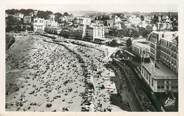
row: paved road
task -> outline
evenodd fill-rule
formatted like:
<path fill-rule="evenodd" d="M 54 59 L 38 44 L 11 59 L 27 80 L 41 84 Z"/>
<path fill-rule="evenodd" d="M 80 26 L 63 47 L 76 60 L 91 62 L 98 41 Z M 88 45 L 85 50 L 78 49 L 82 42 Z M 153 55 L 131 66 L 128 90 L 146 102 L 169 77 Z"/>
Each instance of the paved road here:
<path fill-rule="evenodd" d="M 123 71 L 121 71 L 121 70 L 117 65 L 113 64 L 111 65 L 113 69 L 116 73 L 116 78 L 117 76 L 116 81 L 116 86 L 118 90 L 119 94 L 120 93 L 122 101 L 122 103 L 126 103 L 130 106 L 125 106 L 126 110 L 131 111 L 141 111 L 141 110 L 136 100 L 134 95 L 133 94 L 130 90 L 130 88 L 128 84 L 127 85 L 127 81 L 124 74 L 123 75 Z"/>
<path fill-rule="evenodd" d="M 131 88 L 132 93 L 133 92 L 139 107 L 142 109 L 139 111 L 156 111 L 155 107 L 145 91 L 144 90 L 143 84 L 141 83 L 143 83 L 139 78 L 135 72 L 129 67 L 131 66 L 126 65 L 122 65 L 124 64 L 118 61 L 117 65 L 121 67 L 122 70 L 126 70 L 124 72 L 127 78 L 126 78 L 128 81 Z"/>

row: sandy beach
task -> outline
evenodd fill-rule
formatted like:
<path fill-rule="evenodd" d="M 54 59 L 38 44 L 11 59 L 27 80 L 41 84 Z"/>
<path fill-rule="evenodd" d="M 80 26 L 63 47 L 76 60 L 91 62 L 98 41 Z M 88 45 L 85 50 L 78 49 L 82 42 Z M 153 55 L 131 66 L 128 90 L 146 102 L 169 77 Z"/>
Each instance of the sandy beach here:
<path fill-rule="evenodd" d="M 111 111 L 112 107 L 110 103 L 109 90 L 102 88 L 105 78 L 109 78 L 105 81 L 110 81 L 110 74 L 111 76 L 113 72 L 109 70 L 104 66 L 105 62 L 104 63 L 105 54 L 103 50 L 97 49 L 90 47 L 81 46 L 70 42 L 52 42 L 51 39 L 42 36 L 36 35 L 25 35 L 17 34 L 16 41 L 10 48 L 6 53 L 6 110 L 9 111 L 50 111 L 54 112 L 59 111 L 63 112 L 65 111 L 80 112 L 86 105 L 86 95 L 87 97 L 87 101 L 90 102 L 90 106 L 89 111 Z M 85 82 L 91 82 L 94 86 L 94 90 L 90 94 L 90 90 Z"/>

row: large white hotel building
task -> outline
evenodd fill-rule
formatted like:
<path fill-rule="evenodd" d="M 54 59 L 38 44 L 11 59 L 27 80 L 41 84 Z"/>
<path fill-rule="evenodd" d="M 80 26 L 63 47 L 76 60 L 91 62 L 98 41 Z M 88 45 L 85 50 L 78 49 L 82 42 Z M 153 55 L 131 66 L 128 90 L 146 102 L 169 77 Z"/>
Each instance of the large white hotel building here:
<path fill-rule="evenodd" d="M 142 76 L 146 82 L 154 92 L 164 92 L 168 91 L 177 92 L 178 90 L 178 34 L 177 32 L 165 31 L 153 31 L 149 36 L 147 39 L 149 41 L 150 49 L 150 56 L 152 60 L 151 61 L 153 62 L 147 63 L 143 63 L 141 64 L 141 68 L 139 68 L 139 72 L 140 71 Z"/>

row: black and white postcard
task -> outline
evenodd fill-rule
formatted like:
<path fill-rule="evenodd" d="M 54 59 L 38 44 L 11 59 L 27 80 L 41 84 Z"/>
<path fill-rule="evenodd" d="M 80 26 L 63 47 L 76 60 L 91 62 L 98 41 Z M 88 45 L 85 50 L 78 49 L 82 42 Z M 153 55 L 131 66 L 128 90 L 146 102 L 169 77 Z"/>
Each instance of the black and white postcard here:
<path fill-rule="evenodd" d="M 180 102 L 179 95 L 179 65 L 182 60 L 179 60 L 179 43 L 181 39 L 179 32 L 179 14 L 178 5 L 172 4 L 128 4 L 124 4 L 124 0 L 116 3 L 110 0 L 112 2 L 85 2 L 62 4 L 53 3 L 47 4 L 7 4 L 3 7 L 3 20 L 5 24 L 3 28 L 5 31 L 4 36 L 4 74 L 2 90 L 4 93 L 2 98 L 4 107 L 2 111 L 9 112 L 101 112 L 179 112 L 179 106 Z"/>

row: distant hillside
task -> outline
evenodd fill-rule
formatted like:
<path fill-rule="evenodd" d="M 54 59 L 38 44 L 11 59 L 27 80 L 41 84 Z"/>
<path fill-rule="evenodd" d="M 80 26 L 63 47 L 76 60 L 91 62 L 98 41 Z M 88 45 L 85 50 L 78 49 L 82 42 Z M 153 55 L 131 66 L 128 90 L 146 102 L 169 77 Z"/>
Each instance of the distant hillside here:
<path fill-rule="evenodd" d="M 107 14 L 108 13 L 96 11 L 70 11 L 70 13 L 71 13 L 75 16 L 91 16 L 95 15 L 95 16 Z"/>
<path fill-rule="evenodd" d="M 177 16 L 178 13 L 176 12 L 137 12 L 139 11 L 135 12 L 126 12 L 128 11 L 124 12 L 107 12 L 93 11 L 71 11 L 71 13 L 75 16 L 91 16 L 95 15 L 96 16 L 102 15 L 115 14 L 117 13 L 122 14 L 120 13 L 127 15 L 133 15 L 131 14 L 136 15 L 140 15 L 138 16 L 142 15 L 146 16 L 159 15 L 169 15 L 169 14 L 173 16 Z"/>

